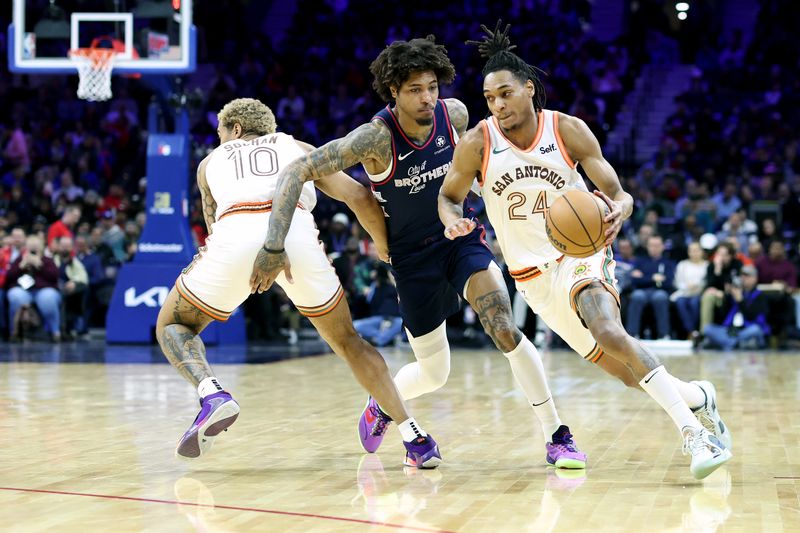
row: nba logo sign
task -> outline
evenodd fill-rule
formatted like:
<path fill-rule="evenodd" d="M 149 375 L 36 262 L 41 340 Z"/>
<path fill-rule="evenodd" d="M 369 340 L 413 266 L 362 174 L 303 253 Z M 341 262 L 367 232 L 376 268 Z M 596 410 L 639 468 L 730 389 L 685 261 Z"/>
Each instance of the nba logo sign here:
<path fill-rule="evenodd" d="M 437 137 L 435 141 L 437 147 L 441 148 L 442 147 L 445 145 L 446 141 L 444 136 L 441 135 Z"/>

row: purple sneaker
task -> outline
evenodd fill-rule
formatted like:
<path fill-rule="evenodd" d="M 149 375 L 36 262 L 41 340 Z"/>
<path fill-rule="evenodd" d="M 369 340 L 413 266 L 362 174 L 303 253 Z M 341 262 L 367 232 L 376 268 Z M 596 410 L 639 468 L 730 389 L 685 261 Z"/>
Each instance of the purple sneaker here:
<path fill-rule="evenodd" d="M 369 453 L 375 452 L 379 447 L 383 439 L 388 425 L 392 420 L 389 416 L 382 412 L 375 400 L 370 396 L 363 411 L 359 421 L 359 435 L 362 447 Z"/>
<path fill-rule="evenodd" d="M 578 469 L 585 469 L 587 458 L 586 454 L 578 450 L 573 440 L 568 427 L 562 424 L 552 436 L 552 442 L 546 442 L 546 448 L 547 452 L 546 461 L 557 468 Z"/>
<path fill-rule="evenodd" d="M 405 466 L 420 468 L 425 469 L 437 467 L 442 461 L 437 445 L 432 437 L 429 435 L 425 437 L 418 437 L 412 442 L 404 442 L 407 452 L 404 462 Z"/>
<path fill-rule="evenodd" d="M 201 410 L 192 425 L 185 433 L 181 439 L 176 450 L 176 455 L 182 458 L 191 459 L 198 458 L 210 449 L 216 436 L 233 424 L 239 415 L 240 409 L 238 404 L 229 393 L 223 391 L 206 396 L 200 400 Z"/>

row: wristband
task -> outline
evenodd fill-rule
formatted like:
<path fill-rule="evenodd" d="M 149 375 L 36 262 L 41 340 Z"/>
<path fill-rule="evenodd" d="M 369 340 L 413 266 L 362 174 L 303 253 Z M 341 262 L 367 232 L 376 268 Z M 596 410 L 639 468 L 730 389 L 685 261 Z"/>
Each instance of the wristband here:
<path fill-rule="evenodd" d="M 262 249 L 266 252 L 270 254 L 280 254 L 285 252 L 284 248 L 278 250 L 267 248 L 266 246 L 262 246 Z"/>

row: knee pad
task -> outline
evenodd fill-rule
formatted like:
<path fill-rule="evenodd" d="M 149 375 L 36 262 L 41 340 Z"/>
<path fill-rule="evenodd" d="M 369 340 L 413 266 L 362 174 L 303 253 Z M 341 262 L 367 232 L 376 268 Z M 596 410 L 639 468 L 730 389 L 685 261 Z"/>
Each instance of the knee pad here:
<path fill-rule="evenodd" d="M 419 379 L 435 390 L 446 383 L 450 370 L 450 349 L 446 334 L 446 323 L 443 323 L 431 332 L 415 338 L 406 330 L 410 344 L 419 365 Z"/>

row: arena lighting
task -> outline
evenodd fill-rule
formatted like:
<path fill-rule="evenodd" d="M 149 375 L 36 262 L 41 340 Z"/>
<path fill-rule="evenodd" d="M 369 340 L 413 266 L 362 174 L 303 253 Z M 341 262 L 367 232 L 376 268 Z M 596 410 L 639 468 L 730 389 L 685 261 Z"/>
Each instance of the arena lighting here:
<path fill-rule="evenodd" d="M 678 19 L 682 21 L 687 19 L 687 13 L 682 11 L 677 14 Z"/>
<path fill-rule="evenodd" d="M 688 2 L 679 2 L 675 4 L 675 9 L 680 12 L 684 12 L 689 10 L 690 6 Z"/>

